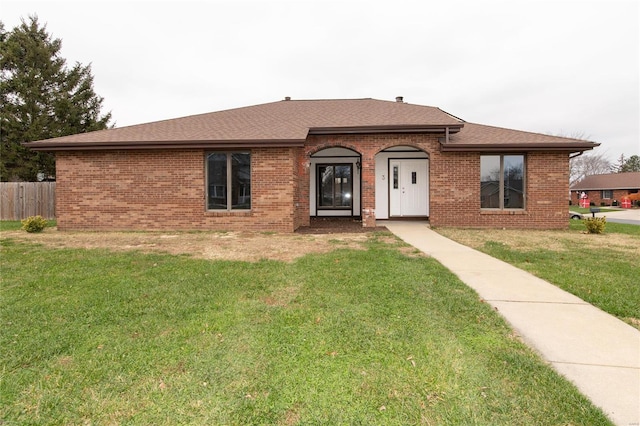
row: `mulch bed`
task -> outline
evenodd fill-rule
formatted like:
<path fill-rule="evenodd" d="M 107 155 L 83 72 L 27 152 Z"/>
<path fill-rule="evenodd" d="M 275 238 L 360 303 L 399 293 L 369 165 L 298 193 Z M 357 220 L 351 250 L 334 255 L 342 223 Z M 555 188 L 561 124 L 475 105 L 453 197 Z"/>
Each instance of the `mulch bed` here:
<path fill-rule="evenodd" d="M 362 233 L 378 231 L 385 231 L 388 229 L 384 226 L 368 227 L 362 227 L 362 220 L 349 217 L 348 218 L 340 217 L 312 217 L 310 221 L 310 226 L 306 227 L 301 227 L 296 230 L 297 233 L 306 234 L 321 234 L 344 233 Z"/>

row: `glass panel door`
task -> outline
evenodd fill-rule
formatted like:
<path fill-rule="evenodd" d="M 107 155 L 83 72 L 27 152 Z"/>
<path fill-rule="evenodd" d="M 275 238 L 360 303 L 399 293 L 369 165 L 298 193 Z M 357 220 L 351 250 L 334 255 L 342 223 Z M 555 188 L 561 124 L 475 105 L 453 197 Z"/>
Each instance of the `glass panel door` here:
<path fill-rule="evenodd" d="M 345 207 L 350 208 L 351 206 L 352 184 L 351 175 L 351 165 L 337 165 L 334 170 L 335 179 L 334 194 L 334 207 Z"/>
<path fill-rule="evenodd" d="M 317 200 L 317 207 L 320 209 L 349 209 L 352 205 L 352 191 L 353 187 L 352 176 L 352 164 L 324 164 L 317 166 L 318 193 Z"/>

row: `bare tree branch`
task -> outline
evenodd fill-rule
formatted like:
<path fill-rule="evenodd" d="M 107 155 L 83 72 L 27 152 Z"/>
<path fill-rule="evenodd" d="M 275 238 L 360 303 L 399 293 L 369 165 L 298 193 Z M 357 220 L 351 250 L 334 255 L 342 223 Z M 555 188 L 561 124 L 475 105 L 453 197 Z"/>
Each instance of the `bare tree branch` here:
<path fill-rule="evenodd" d="M 591 175 L 611 173 L 611 163 L 604 155 L 604 153 L 590 153 L 570 159 L 570 186 L 572 186 L 586 177 Z"/>

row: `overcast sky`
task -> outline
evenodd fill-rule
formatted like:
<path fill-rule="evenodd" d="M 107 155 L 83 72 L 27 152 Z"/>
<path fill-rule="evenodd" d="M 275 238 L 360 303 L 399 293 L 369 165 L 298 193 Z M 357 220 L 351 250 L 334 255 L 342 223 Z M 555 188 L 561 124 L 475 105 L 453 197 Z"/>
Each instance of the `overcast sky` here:
<path fill-rule="evenodd" d="M 595 153 L 603 153 L 611 160 L 640 153 L 640 41 L 639 30 L 640 12 L 637 0 L 510 0 L 506 1 L 304 0 L 282 1 L 217 0 L 201 1 L 0 1 L 0 18 L 8 32 L 27 16 L 35 13 L 53 36 L 62 39 L 62 55 L 70 63 L 92 64 L 96 92 L 104 98 L 105 111 L 111 111 L 117 127 L 281 100 L 287 95 L 295 99 L 373 98 L 391 101 L 401 95 L 408 103 L 435 106 L 470 122 L 550 134 L 577 135 L 603 144 Z"/>

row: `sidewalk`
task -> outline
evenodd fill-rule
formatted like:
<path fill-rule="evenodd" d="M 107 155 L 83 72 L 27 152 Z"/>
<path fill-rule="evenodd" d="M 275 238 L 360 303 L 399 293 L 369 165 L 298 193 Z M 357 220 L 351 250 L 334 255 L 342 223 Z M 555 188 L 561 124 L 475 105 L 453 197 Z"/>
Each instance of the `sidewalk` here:
<path fill-rule="evenodd" d="M 640 226 L 640 209 L 634 208 L 636 209 L 622 209 L 614 211 L 599 213 L 594 214 L 597 217 L 606 217 L 608 221 L 614 222 L 635 224 Z M 592 214 L 586 213 L 582 215 L 585 217 L 592 217 Z"/>
<path fill-rule="evenodd" d="M 529 346 L 533 348 L 560 373 L 576 385 L 580 391 L 607 414 L 615 424 L 622 426 L 640 425 L 640 332 L 629 325 L 549 283 L 511 265 L 448 239 L 431 230 L 426 222 L 385 221 L 383 225 L 398 237 L 439 261 L 479 294 L 481 298 L 498 310 Z"/>

